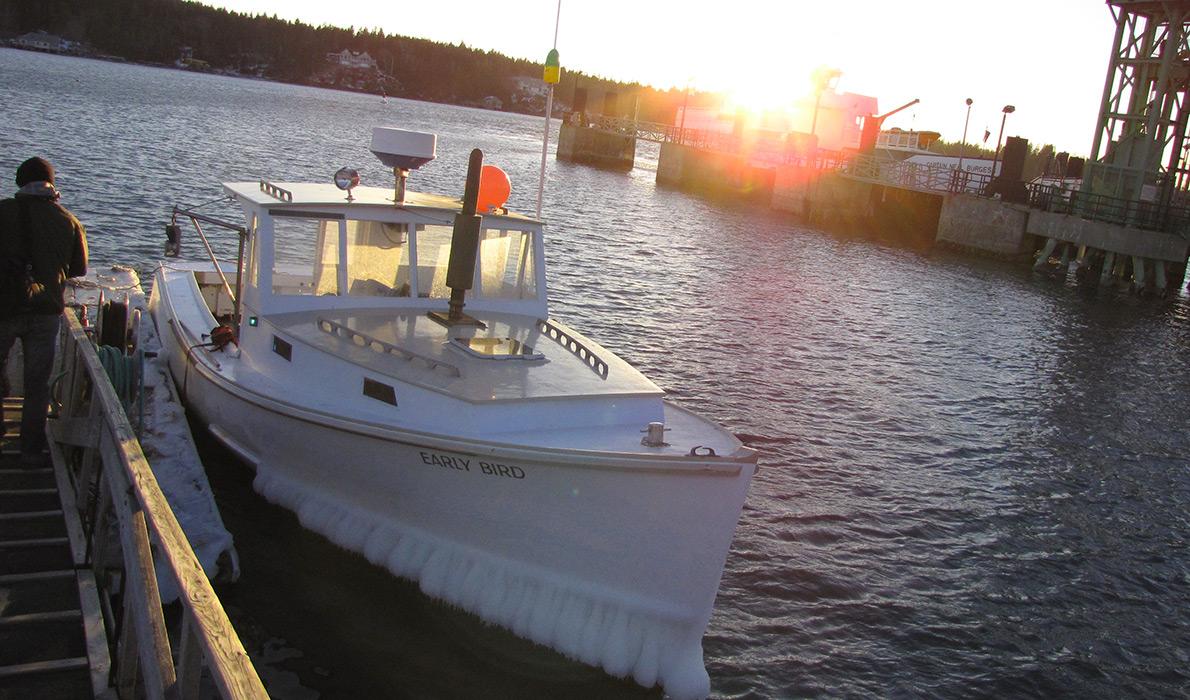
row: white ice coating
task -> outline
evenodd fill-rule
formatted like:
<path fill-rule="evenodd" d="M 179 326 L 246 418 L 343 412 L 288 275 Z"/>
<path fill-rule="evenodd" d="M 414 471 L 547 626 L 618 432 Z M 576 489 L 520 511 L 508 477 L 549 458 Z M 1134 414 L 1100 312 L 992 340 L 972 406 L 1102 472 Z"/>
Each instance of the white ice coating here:
<path fill-rule="evenodd" d="M 129 268 L 116 266 L 88 274 L 86 278 L 72 281 L 69 301 L 87 304 L 93 313 L 101 289 L 106 300 L 127 301 L 130 321 L 134 310 L 141 310 L 141 323 L 137 330 L 139 347 L 157 357 L 146 357 L 144 363 L 145 405 L 140 444 L 158 483 L 208 578 L 232 581 L 239 577 L 239 564 L 232 537 L 223 523 L 182 407 L 169 374 L 165 357 L 148 311 L 146 300 L 137 274 Z M 156 567 L 162 603 L 177 601 L 179 593 L 176 581 L 165 565 Z M 129 417 L 130 423 L 136 428 L 140 413 L 133 408 Z"/>
<path fill-rule="evenodd" d="M 451 542 L 363 510 L 345 506 L 302 483 L 286 478 L 267 464 L 259 464 L 254 486 L 267 500 L 294 510 L 303 526 L 321 534 L 343 548 L 360 553 L 377 566 L 419 583 L 421 590 L 429 596 L 448 602 L 518 635 L 618 677 L 630 677 L 645 688 L 660 684 L 669 696 L 678 700 L 707 697 L 710 680 L 703 664 L 701 637 L 706 621 L 682 623 L 624 601 L 624 597 L 542 569 Z"/>
<path fill-rule="evenodd" d="M 223 523 L 191 435 L 184 411 L 177 397 L 166 367 L 164 354 L 145 362 L 145 422 L 140 440 L 142 449 L 162 490 L 205 573 L 210 579 L 235 580 L 239 575 L 239 564 L 232 537 Z M 156 566 L 162 603 L 170 603 L 177 599 L 179 593 L 176 582 L 166 566 Z M 219 559 L 227 554 L 221 568 Z M 143 320 L 151 326 L 146 313 Z"/>

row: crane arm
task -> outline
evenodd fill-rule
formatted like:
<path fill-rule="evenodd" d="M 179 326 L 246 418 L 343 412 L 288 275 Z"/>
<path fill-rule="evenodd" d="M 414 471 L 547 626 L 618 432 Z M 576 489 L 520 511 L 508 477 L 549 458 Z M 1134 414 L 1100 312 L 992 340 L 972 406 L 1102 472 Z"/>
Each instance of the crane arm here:
<path fill-rule="evenodd" d="M 892 110 L 884 114 L 873 117 L 880 122 L 889 117 L 895 114 L 919 103 L 921 100 L 916 98 L 911 101 Z"/>

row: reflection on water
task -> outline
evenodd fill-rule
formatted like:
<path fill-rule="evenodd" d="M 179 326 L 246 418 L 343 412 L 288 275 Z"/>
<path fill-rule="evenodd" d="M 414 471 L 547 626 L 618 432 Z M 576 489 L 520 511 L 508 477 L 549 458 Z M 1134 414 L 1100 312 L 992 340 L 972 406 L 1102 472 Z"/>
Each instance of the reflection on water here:
<path fill-rule="evenodd" d="M 641 166 L 626 175 L 550 161 L 545 207 L 552 313 L 632 361 L 683 405 L 722 421 L 764 455 L 735 539 L 704 646 L 715 695 L 730 697 L 1017 697 L 1184 697 L 1190 645 L 1190 459 L 1190 299 L 1152 301 L 1035 276 L 1023 267 L 822 234 L 765 211 L 711 202 L 655 186 L 656 151 L 642 148 Z M 38 152 L 57 164 L 65 201 L 88 224 L 95 260 L 153 267 L 170 205 L 214 198 L 221 180 L 327 179 L 344 164 L 359 169 L 366 184 L 388 184 L 392 177 L 366 149 L 371 126 L 383 124 L 439 133 L 439 159 L 413 174 L 411 187 L 461 192 L 467 154 L 478 146 L 513 179 L 512 210 L 533 211 L 540 154 L 540 121 L 520 116 L 253 81 L 0 50 L 0 94 L 7 116 L 0 169 L 11 173 L 23 158 Z M 287 695 L 311 690 L 325 697 L 630 696 L 644 693 L 458 615 L 300 528 L 250 491 L 250 474 L 215 445 L 204 445 L 221 503 L 243 559 L 244 581 L 224 593 L 238 625 L 258 644 L 269 674 L 294 673 Z M 219 232 L 216 245 L 230 258 L 236 241 Z"/>

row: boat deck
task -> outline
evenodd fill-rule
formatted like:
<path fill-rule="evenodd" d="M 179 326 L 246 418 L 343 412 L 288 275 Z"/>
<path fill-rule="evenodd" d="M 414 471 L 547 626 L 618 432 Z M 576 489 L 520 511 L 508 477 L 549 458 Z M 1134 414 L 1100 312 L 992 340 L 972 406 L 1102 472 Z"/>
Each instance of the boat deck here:
<path fill-rule="evenodd" d="M 660 397 L 664 392 L 633 367 L 575 331 L 528 317 L 499 314 L 477 314 L 487 325 L 486 329 L 456 326 L 448 328 L 428 317 L 424 310 L 369 309 L 356 311 L 336 310 L 310 311 L 276 315 L 268 318 L 279 330 L 330 354 L 340 356 L 358 365 L 474 403 L 482 402 L 604 396 L 631 396 Z M 469 339 L 490 343 L 508 338 L 519 342 L 528 356 L 498 359 L 482 356 L 461 346 Z"/>

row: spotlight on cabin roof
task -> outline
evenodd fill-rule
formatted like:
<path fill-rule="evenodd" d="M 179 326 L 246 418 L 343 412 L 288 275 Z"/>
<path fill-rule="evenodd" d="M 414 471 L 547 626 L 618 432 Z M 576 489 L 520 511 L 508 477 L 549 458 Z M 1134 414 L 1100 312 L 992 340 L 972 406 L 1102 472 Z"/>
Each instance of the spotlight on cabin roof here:
<path fill-rule="evenodd" d="M 339 189 L 347 192 L 347 201 L 353 201 L 353 197 L 351 191 L 354 187 L 358 186 L 360 182 L 360 177 L 357 170 L 347 167 L 338 170 L 335 174 L 333 179 L 335 184 Z"/>
<path fill-rule="evenodd" d="M 418 168 L 436 157 L 436 135 L 387 127 L 374 127 L 372 137 L 371 150 L 384 165 L 393 169 L 395 180 L 394 204 L 399 205 L 404 203 L 406 181 L 410 170 Z"/>

